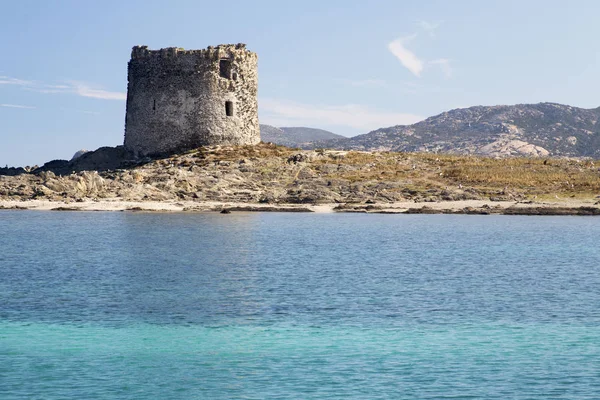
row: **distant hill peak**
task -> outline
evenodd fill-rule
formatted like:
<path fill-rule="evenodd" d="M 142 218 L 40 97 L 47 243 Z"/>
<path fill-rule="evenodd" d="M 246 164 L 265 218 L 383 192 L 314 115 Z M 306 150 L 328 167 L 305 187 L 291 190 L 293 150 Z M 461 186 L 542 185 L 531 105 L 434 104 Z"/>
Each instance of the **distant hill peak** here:
<path fill-rule="evenodd" d="M 261 136 L 261 140 L 264 142 L 269 142 L 290 147 L 302 147 L 308 143 L 319 141 L 325 141 L 337 139 L 343 139 L 346 137 L 324 130 L 315 128 L 303 127 L 283 127 L 279 128 L 269 125 L 260 124 Z"/>

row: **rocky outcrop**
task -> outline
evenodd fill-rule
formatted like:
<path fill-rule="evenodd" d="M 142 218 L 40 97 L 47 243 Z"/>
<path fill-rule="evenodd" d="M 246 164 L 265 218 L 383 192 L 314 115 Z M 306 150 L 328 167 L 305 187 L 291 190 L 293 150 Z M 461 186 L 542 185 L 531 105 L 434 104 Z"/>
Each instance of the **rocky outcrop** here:
<path fill-rule="evenodd" d="M 28 172 L 25 168 L 19 167 L 10 167 L 6 166 L 8 167 L 0 168 L 0 176 L 15 176 L 28 173 Z"/>
<path fill-rule="evenodd" d="M 75 161 L 55 160 L 33 171 L 14 176 L 0 176 L 0 200 L 7 201 L 41 200 L 62 201 L 104 200 L 115 199 L 140 202 L 146 201 L 229 202 L 233 203 L 318 205 L 327 203 L 378 204 L 408 201 L 431 203 L 452 201 L 483 200 L 492 202 L 521 201 L 538 197 L 565 198 L 600 195 L 600 171 L 594 162 L 577 160 L 546 160 L 526 158 L 505 160 L 475 157 L 384 152 L 366 152 L 327 150 L 297 150 L 271 144 L 261 144 L 254 146 L 210 147 L 200 148 L 184 154 L 159 159 L 128 160 L 122 147 L 101 149 L 83 155 Z"/>
<path fill-rule="evenodd" d="M 46 163 L 42 166 L 31 171 L 34 174 L 50 171 L 55 174 L 60 175 L 67 175 L 75 172 L 88 171 L 102 171 L 113 170 L 133 165 L 138 161 L 130 161 L 131 155 L 125 151 L 124 146 L 117 146 L 115 147 L 102 147 L 94 151 L 89 151 L 82 154 L 78 157 L 74 157 L 71 161 L 63 160 L 54 160 Z M 0 170 L 0 175 L 8 175 L 1 172 Z"/>
<path fill-rule="evenodd" d="M 507 138 L 503 138 L 484 146 L 479 149 L 479 153 L 483 155 L 505 157 L 510 156 L 533 157 L 546 157 L 550 155 L 549 151 L 541 147 L 519 140 L 512 140 Z"/>
<path fill-rule="evenodd" d="M 88 152 L 88 150 L 84 149 L 80 149 L 82 150 L 78 150 L 72 157 L 70 161 L 73 161 L 78 158 L 84 154 Z"/>

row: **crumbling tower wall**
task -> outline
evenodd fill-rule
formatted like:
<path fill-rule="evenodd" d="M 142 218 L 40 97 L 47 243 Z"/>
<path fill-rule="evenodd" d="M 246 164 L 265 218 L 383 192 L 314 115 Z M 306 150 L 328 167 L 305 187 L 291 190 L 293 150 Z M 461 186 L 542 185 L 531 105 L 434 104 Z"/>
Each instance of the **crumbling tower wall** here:
<path fill-rule="evenodd" d="M 230 145 L 253 144 L 260 142 L 257 97 L 257 55 L 247 50 L 243 44 L 231 45 L 221 45 L 201 50 L 185 50 L 178 48 L 168 48 L 150 51 L 146 46 L 134 46 L 128 68 L 128 84 L 124 148 L 136 156 L 157 155 L 183 151 L 206 145 Z"/>

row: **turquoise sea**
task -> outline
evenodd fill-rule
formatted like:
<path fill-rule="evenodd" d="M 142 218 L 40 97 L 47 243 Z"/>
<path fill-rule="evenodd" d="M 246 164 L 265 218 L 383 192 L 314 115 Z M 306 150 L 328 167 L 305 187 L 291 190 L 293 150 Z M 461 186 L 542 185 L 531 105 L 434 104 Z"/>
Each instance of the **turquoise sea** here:
<path fill-rule="evenodd" d="M 0 211 L 0 400 L 31 399 L 600 399 L 600 218 L 590 217 L 544 217 L 261 213 L 189 214 Z"/>

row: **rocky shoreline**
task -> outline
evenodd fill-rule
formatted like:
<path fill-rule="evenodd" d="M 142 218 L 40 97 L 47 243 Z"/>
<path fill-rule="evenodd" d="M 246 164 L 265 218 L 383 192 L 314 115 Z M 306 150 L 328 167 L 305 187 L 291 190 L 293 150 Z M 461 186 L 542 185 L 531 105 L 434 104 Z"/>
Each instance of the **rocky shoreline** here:
<path fill-rule="evenodd" d="M 154 212 L 218 212 L 226 214 L 238 212 L 290 212 L 335 213 L 392 214 L 451 214 L 474 215 L 540 215 L 557 216 L 561 215 L 584 216 L 600 216 L 600 207 L 589 202 L 579 201 L 544 203 L 494 202 L 475 200 L 439 202 L 434 203 L 428 202 L 415 203 L 408 202 L 361 204 L 330 204 L 308 205 L 286 204 L 233 203 L 181 201 L 143 202 L 122 201 L 117 198 L 100 201 L 69 202 L 42 200 L 14 201 L 0 201 L 0 210 L 67 211 L 101 211 Z"/>
<path fill-rule="evenodd" d="M 18 209 L 72 211 L 114 211 L 237 212 L 337 212 L 358 213 L 552 215 L 600 215 L 600 171 L 592 160 L 515 158 L 506 159 L 422 153 L 369 152 L 323 150 L 301 150 L 263 143 L 253 146 L 199 148 L 186 153 L 153 159 L 129 160 L 120 148 L 104 148 L 84 156 L 78 162 L 53 161 L 37 169 L 0 174 L 0 209 Z"/>

